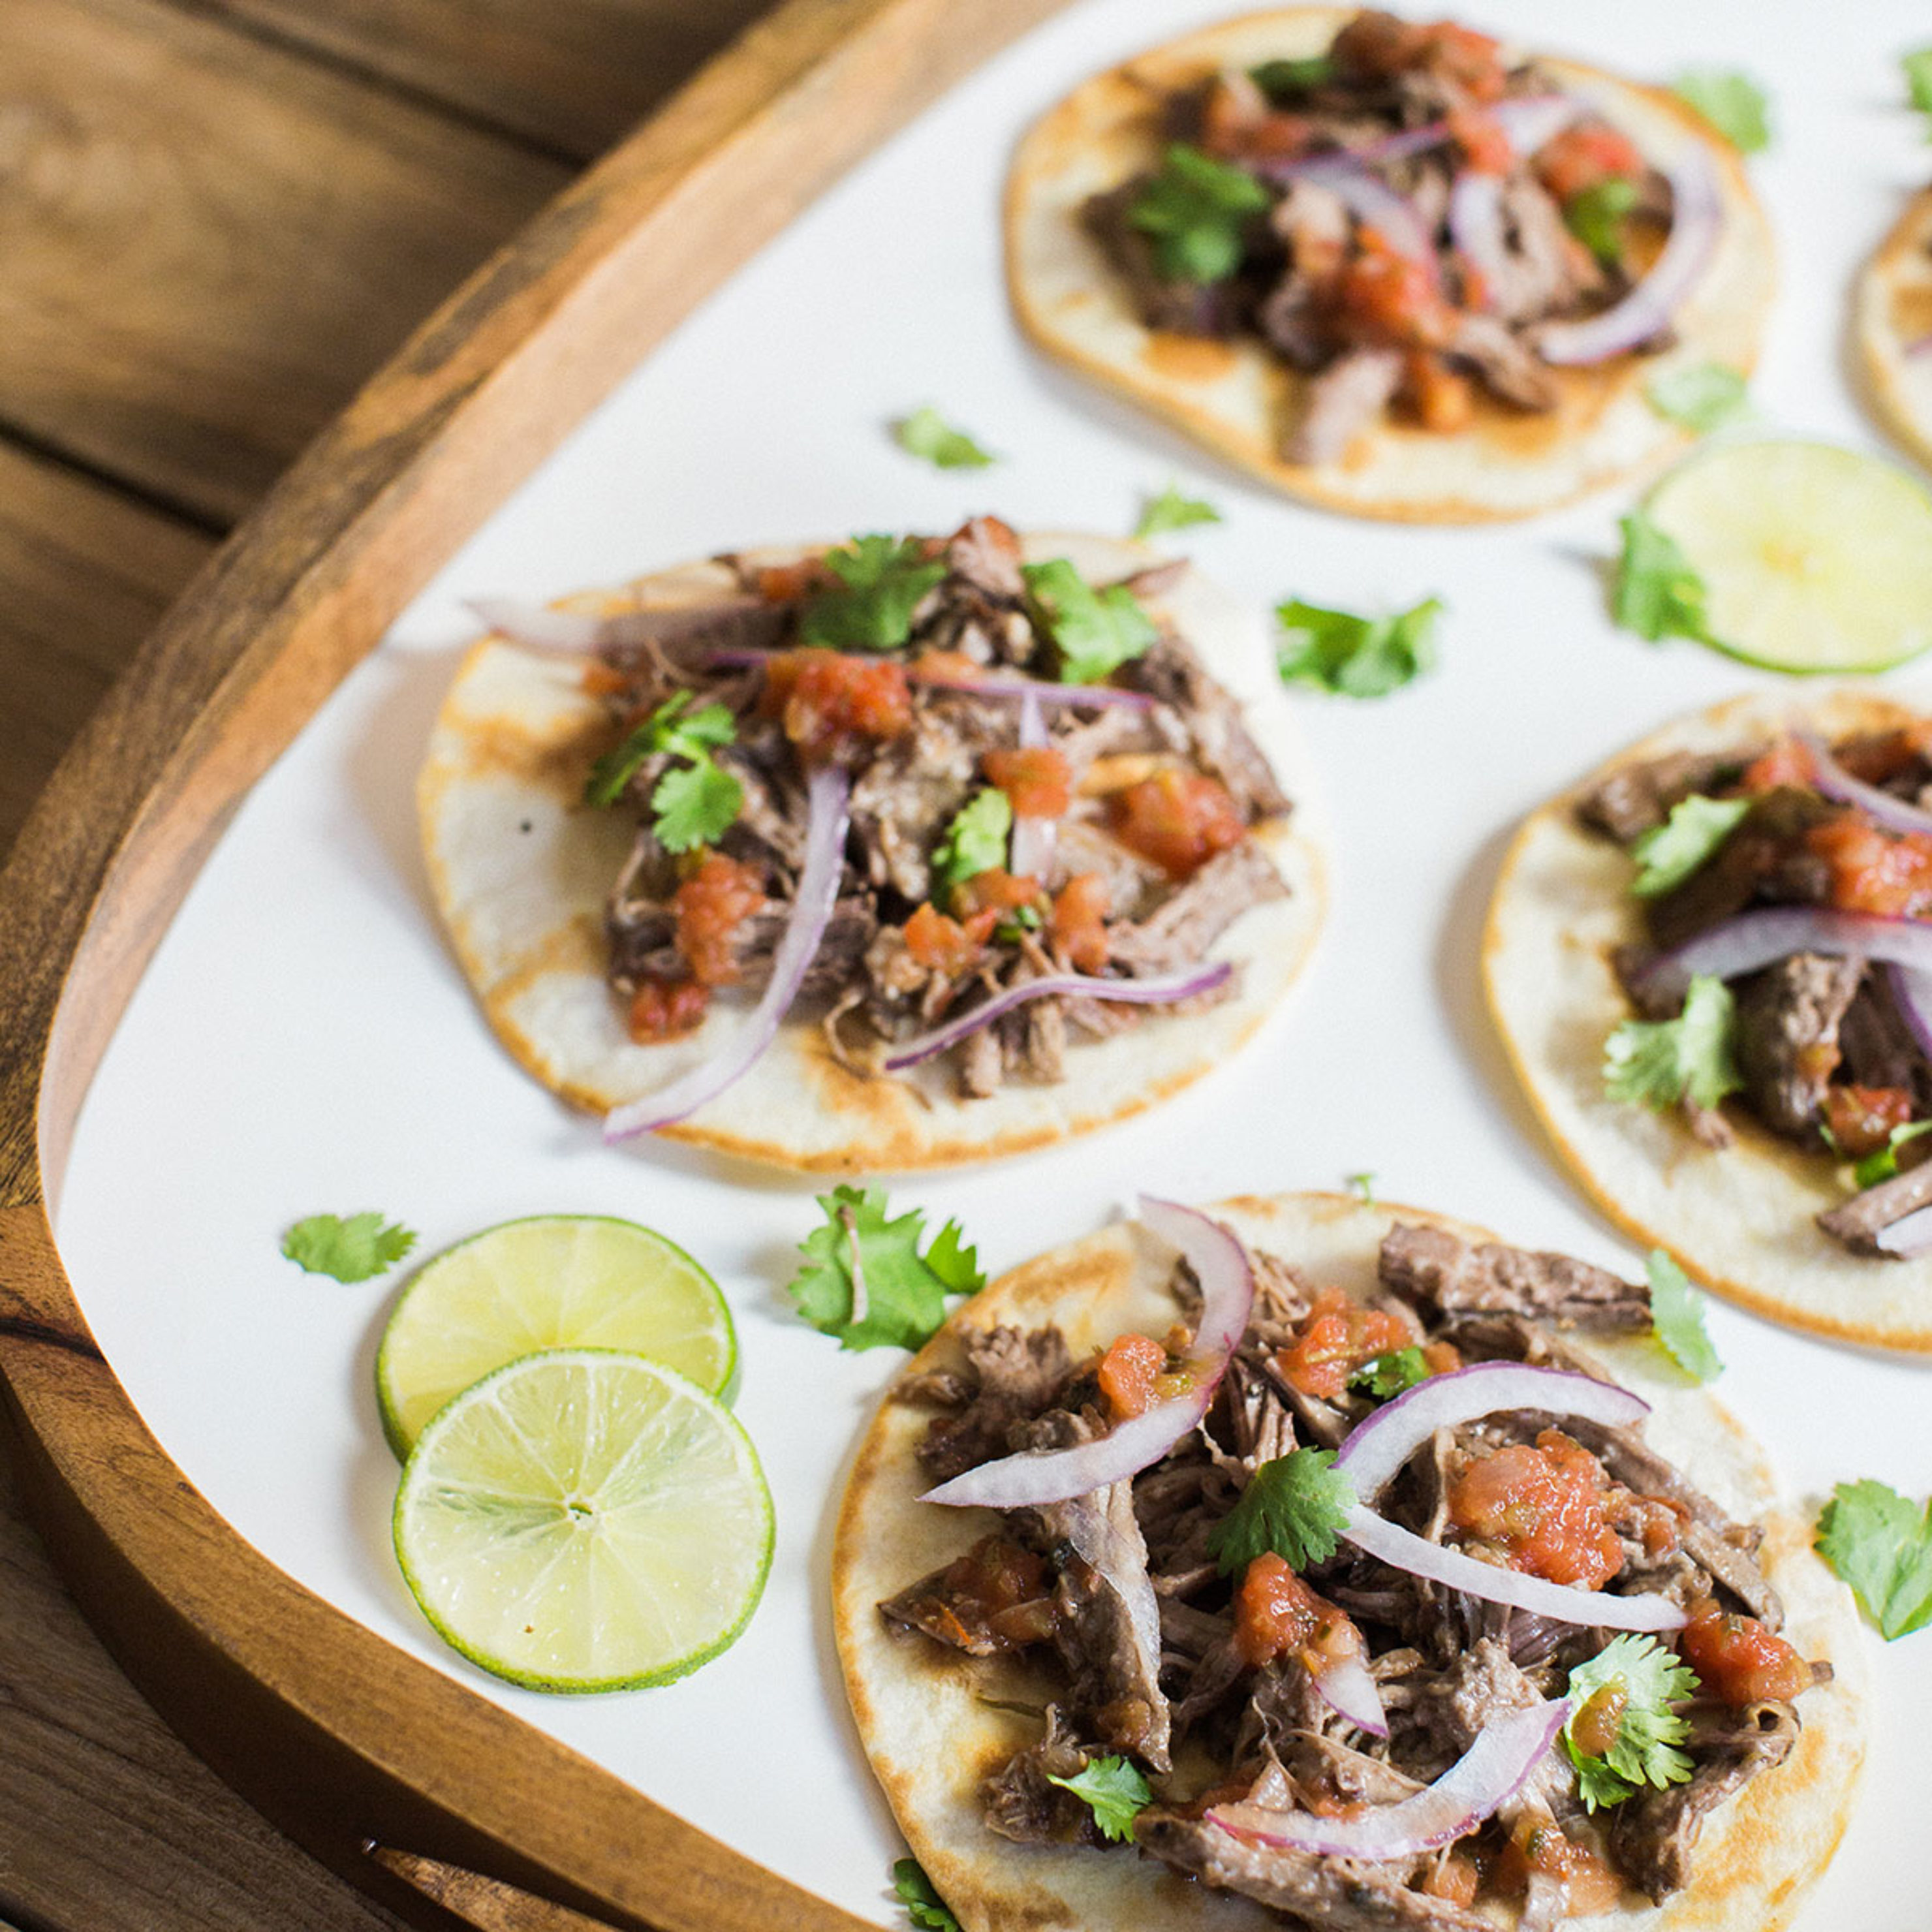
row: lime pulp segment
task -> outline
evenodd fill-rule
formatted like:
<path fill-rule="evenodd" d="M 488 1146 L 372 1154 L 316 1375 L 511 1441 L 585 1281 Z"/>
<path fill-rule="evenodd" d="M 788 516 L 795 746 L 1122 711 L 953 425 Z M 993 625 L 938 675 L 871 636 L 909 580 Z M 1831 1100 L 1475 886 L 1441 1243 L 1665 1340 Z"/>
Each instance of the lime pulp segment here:
<path fill-rule="evenodd" d="M 537 1353 L 502 1367 L 447 1404 L 425 1428 L 404 1469 L 392 1524 L 404 1577 L 433 1627 L 462 1654 L 502 1678 L 543 1690 L 585 1693 L 666 1683 L 716 1656 L 740 1634 L 761 1594 L 774 1544 L 772 1505 L 755 1452 L 740 1424 L 704 1390 L 662 1364 L 616 1352 L 575 1349 Z"/>
<path fill-rule="evenodd" d="M 383 1336 L 376 1364 L 377 1392 L 385 1431 L 399 1456 L 406 1456 L 424 1425 L 452 1397 L 506 1363 L 542 1349 L 577 1347 L 632 1350 L 674 1367 L 712 1394 L 724 1394 L 736 1367 L 736 1342 L 728 1310 L 715 1282 L 688 1255 L 661 1235 L 625 1220 L 594 1215 L 547 1215 L 510 1222 L 484 1231 L 437 1256 L 419 1271 L 398 1303 Z"/>

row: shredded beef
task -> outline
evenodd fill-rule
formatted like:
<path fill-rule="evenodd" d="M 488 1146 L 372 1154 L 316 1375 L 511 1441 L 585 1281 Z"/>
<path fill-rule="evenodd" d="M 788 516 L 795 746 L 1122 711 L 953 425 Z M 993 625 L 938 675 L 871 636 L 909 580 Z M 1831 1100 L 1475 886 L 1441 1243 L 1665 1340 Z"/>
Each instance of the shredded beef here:
<path fill-rule="evenodd" d="M 1057 1705 L 1046 1706 L 1045 1733 L 1040 1740 L 1018 1752 L 986 1780 L 982 1815 L 988 1828 L 1002 1837 L 1023 1844 L 1099 1844 L 1103 1842 L 1090 1808 L 1076 1795 L 1050 1782 L 1051 1778 L 1076 1778 L 1090 1760 L 1089 1750 L 1080 1742 Z"/>
<path fill-rule="evenodd" d="M 1027 1330 L 1002 1324 L 987 1330 L 964 1330 L 961 1338 L 967 1357 L 967 1403 L 959 1414 L 935 1417 L 917 1451 L 922 1467 L 936 1481 L 945 1480 L 1007 1450 L 1013 1425 L 1036 1418 L 1046 1408 L 1071 1372 L 1073 1365 L 1063 1334 L 1053 1325 Z"/>
<path fill-rule="evenodd" d="M 1380 418 L 1402 381 L 1402 358 L 1399 351 L 1363 347 L 1342 355 L 1310 380 L 1298 417 L 1284 440 L 1282 454 L 1287 462 L 1310 465 L 1329 464 L 1342 457 L 1358 436 Z"/>
<path fill-rule="evenodd" d="M 1210 860 L 1150 916 L 1140 921 L 1117 922 L 1108 928 L 1110 956 L 1137 977 L 1155 976 L 1174 972 L 1204 959 L 1209 948 L 1241 914 L 1257 903 L 1286 896 L 1288 890 L 1268 853 L 1252 838 L 1242 840 Z"/>
<path fill-rule="evenodd" d="M 1648 1328 L 1650 1320 L 1648 1289 L 1624 1281 L 1608 1271 L 1563 1255 L 1468 1242 L 1442 1228 L 1398 1224 L 1384 1238 L 1378 1259 L 1380 1280 L 1397 1294 L 1440 1316 L 1501 1311 L 1518 1313 L 1564 1328 L 1622 1331 Z"/>
<path fill-rule="evenodd" d="M 1838 1029 L 1865 970 L 1864 961 L 1799 952 L 1750 977 L 1738 995 L 1736 1054 L 1748 1096 L 1757 1115 L 1772 1130 L 1808 1142 L 1814 1141 L 1830 1077 L 1839 1063 Z"/>
<path fill-rule="evenodd" d="M 1664 824 L 1672 807 L 1694 794 L 1708 794 L 1734 778 L 1753 754 L 1726 755 L 1681 752 L 1622 766 L 1585 794 L 1576 806 L 1577 816 L 1586 824 L 1628 846 L 1642 834 Z"/>
<path fill-rule="evenodd" d="M 1817 1224 L 1822 1231 L 1855 1252 L 1875 1257 L 1899 1258 L 1880 1245 L 1878 1238 L 1886 1228 L 1922 1208 L 1932 1205 L 1932 1162 L 1914 1166 L 1853 1196 L 1851 1199 L 1817 1216 Z"/>

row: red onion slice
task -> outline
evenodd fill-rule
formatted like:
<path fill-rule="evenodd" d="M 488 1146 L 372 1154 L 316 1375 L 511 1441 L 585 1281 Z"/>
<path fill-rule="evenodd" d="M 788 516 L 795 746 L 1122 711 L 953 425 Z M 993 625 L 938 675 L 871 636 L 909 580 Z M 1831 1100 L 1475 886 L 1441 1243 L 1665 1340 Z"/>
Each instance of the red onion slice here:
<path fill-rule="evenodd" d="M 1055 818 L 1016 814 L 1010 842 L 1010 869 L 1015 876 L 1037 878 L 1042 886 L 1047 883 L 1058 838 L 1058 822 Z M 1024 750 L 1048 746 L 1050 740 L 1037 691 L 1030 688 L 1022 695 L 1017 732 L 1017 745 Z"/>
<path fill-rule="evenodd" d="M 1932 832 L 1932 814 L 1851 776 L 1834 758 L 1826 743 L 1811 734 L 1801 732 L 1793 735 L 1809 754 L 1816 769 L 1813 784 L 1823 796 L 1860 808 L 1880 824 L 1900 832 Z"/>
<path fill-rule="evenodd" d="M 1231 1355 L 1246 1333 L 1252 1313 L 1256 1288 L 1252 1264 L 1245 1246 L 1228 1228 L 1199 1210 L 1143 1194 L 1138 1201 L 1139 1219 L 1154 1234 L 1176 1247 L 1193 1273 L 1203 1295 L 1192 1354 L 1193 1359 L 1220 1361 Z"/>
<path fill-rule="evenodd" d="M 1170 1004 L 1214 992 L 1228 982 L 1234 969 L 1228 962 L 1206 963 L 1178 974 L 1142 979 L 1112 979 L 1074 974 L 1048 975 L 1004 988 L 960 1016 L 898 1047 L 883 1063 L 886 1072 L 898 1072 L 943 1053 L 977 1030 L 1032 1000 L 1045 997 L 1084 997 L 1124 1004 Z"/>
<path fill-rule="evenodd" d="M 914 683 L 998 700 L 1024 701 L 1029 698 L 1043 706 L 1151 710 L 1158 701 L 1150 694 L 1101 685 L 1064 685 L 996 674 L 974 678 L 926 669 L 914 663 L 906 667 L 908 680 Z"/>
<path fill-rule="evenodd" d="M 1508 250 L 1502 212 L 1502 178 L 1466 170 L 1456 178 L 1451 190 L 1448 208 L 1448 229 L 1454 244 L 1486 283 L 1492 284 L 1508 271 Z"/>
<path fill-rule="evenodd" d="M 1428 1378 L 1380 1408 L 1353 1430 L 1337 1452 L 1336 1467 L 1346 1470 L 1360 1500 L 1368 1504 L 1438 1429 L 1456 1427 L 1502 1411 L 1523 1411 L 1582 1417 L 1612 1427 L 1635 1423 L 1649 1412 L 1649 1404 L 1627 1389 L 1582 1373 L 1507 1361 L 1493 1361 Z"/>
<path fill-rule="evenodd" d="M 1322 157 L 1304 168 L 1302 176 L 1336 194 L 1364 226 L 1374 228 L 1394 250 L 1436 273 L 1438 266 L 1433 239 L 1414 203 L 1375 176 L 1355 157 Z"/>
<path fill-rule="evenodd" d="M 724 1047 L 663 1088 L 613 1110 L 605 1118 L 604 1138 L 612 1143 L 679 1121 L 722 1092 L 750 1069 L 770 1046 L 808 970 L 831 916 L 841 883 L 848 818 L 849 775 L 835 765 L 814 770 L 808 788 L 808 824 L 805 855 L 788 921 L 775 954 L 770 982 L 748 1021 Z"/>
<path fill-rule="evenodd" d="M 1621 1595 L 1562 1585 L 1484 1561 L 1436 1544 L 1388 1521 L 1358 1503 L 1340 1533 L 1343 1539 L 1391 1566 L 1486 1601 L 1504 1604 L 1565 1623 L 1618 1630 L 1661 1632 L 1681 1628 L 1687 1621 L 1686 1612 L 1662 1596 L 1646 1592 Z"/>
<path fill-rule="evenodd" d="M 1359 1729 L 1375 1737 L 1386 1738 L 1389 1734 L 1388 1722 L 1378 1685 L 1360 1653 L 1352 1653 L 1311 1673 L 1315 1688 L 1330 1707 Z"/>
<path fill-rule="evenodd" d="M 1490 110 L 1520 159 L 1532 156 L 1585 111 L 1585 104 L 1573 96 L 1559 93 L 1545 95 L 1526 96 L 1504 100 Z"/>
<path fill-rule="evenodd" d="M 1554 1743 L 1570 1712 L 1568 1700 L 1556 1700 L 1513 1712 L 1485 1727 L 1468 1751 L 1434 1784 L 1393 1804 L 1378 1806 L 1350 1817 L 1328 1817 L 1308 1812 L 1280 1810 L 1251 1803 L 1213 1808 L 1205 1814 L 1209 1822 L 1233 1838 L 1326 1856 L 1382 1860 L 1414 1856 L 1451 1843 L 1474 1829 L 1520 1790 Z"/>
<path fill-rule="evenodd" d="M 1663 332 L 1707 268 L 1715 252 L 1722 229 L 1722 202 L 1714 169 L 1701 144 L 1694 141 L 1683 148 L 1665 170 L 1672 193 L 1672 220 L 1664 247 L 1649 271 L 1623 298 L 1608 310 L 1581 321 L 1552 322 L 1540 330 L 1534 346 L 1545 362 L 1576 366 L 1596 363 L 1642 346 Z"/>
<path fill-rule="evenodd" d="M 1932 970 L 1932 923 L 1804 906 L 1775 906 L 1743 912 L 1662 954 L 1633 975 L 1633 988 L 1648 1001 L 1685 992 L 1692 978 L 1704 976 L 1731 980 L 1795 954 L 1808 952 L 1832 957 L 1858 956 L 1919 970 Z"/>
<path fill-rule="evenodd" d="M 1316 178 L 1338 166 L 1367 166 L 1403 160 L 1444 143 L 1450 137 L 1450 125 L 1447 120 L 1437 120 L 1414 128 L 1396 130 L 1357 146 L 1327 148 L 1315 153 L 1266 160 L 1252 164 L 1250 171 L 1264 179 L 1285 186 L 1299 178 Z"/>
<path fill-rule="evenodd" d="M 1873 1238 L 1876 1246 L 1886 1252 L 1910 1258 L 1932 1250 L 1932 1205 L 1910 1213 L 1881 1230 Z"/>

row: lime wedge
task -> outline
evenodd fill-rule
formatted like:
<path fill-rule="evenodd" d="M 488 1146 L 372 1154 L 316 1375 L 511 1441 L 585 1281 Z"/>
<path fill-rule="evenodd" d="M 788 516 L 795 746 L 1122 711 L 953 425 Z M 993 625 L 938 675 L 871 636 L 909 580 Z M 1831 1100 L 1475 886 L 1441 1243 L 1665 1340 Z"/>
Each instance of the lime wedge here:
<path fill-rule="evenodd" d="M 383 1335 L 376 1363 L 377 1394 L 385 1432 L 399 1456 L 406 1456 L 424 1424 L 448 1400 L 507 1362 L 542 1349 L 563 1347 L 613 1348 L 643 1354 L 676 1369 L 712 1394 L 724 1394 L 736 1370 L 736 1345 L 730 1316 L 716 1282 L 688 1255 L 656 1232 L 613 1216 L 552 1215 L 527 1218 L 494 1227 L 446 1251 L 422 1268 L 398 1301 Z"/>
<path fill-rule="evenodd" d="M 404 1468 L 392 1520 L 395 1546 L 406 1581 L 431 1624 L 458 1652 L 493 1674 L 536 1690 L 576 1693 L 639 1688 L 670 1682 L 720 1653 L 741 1633 L 761 1594 L 773 1550 L 773 1510 L 758 1459 L 742 1428 L 715 1398 L 676 1372 L 634 1354 L 574 1348 L 542 1352 L 506 1365 L 450 1401 L 425 1427 Z"/>
<path fill-rule="evenodd" d="M 1658 484 L 1646 505 L 1652 520 L 1675 541 L 1706 586 L 1709 632 L 1722 648 L 1749 662 L 1790 673 L 1875 671 L 1896 664 L 1932 647 L 1932 494 L 1894 465 L 1851 450 L 1805 441 L 1753 441 L 1716 446 L 1685 462 Z"/>

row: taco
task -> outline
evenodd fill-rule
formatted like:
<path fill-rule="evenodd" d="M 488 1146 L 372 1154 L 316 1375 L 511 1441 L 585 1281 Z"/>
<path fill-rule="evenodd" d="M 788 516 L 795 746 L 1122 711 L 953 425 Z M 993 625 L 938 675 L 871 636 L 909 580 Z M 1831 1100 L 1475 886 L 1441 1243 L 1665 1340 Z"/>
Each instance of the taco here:
<path fill-rule="evenodd" d="M 1932 188 L 1915 196 L 1864 271 L 1856 296 L 1854 326 L 1859 360 L 1870 399 L 1888 431 L 1924 464 L 1932 467 Z"/>
<path fill-rule="evenodd" d="M 1353 514 L 1427 522 L 1478 521 L 1532 514 L 1658 465 L 1688 438 L 1646 400 L 1645 385 L 1678 365 L 1752 365 L 1774 283 L 1770 233 L 1734 148 L 1674 97 L 1570 61 L 1521 55 L 1450 22 L 1419 26 L 1378 11 L 1310 6 L 1251 15 L 1188 35 L 1086 82 L 1025 137 L 1009 180 L 1007 273 L 1019 320 L 1037 344 L 1291 495 Z"/>
<path fill-rule="evenodd" d="M 1741 1427 L 1670 1365 L 1650 1335 L 1648 1291 L 1570 1258 L 1515 1250 L 1447 1216 L 1323 1195 L 1292 1195 L 1191 1210 L 1143 1202 L 1142 1217 L 1018 1268 L 962 1308 L 898 1381 L 862 1445 L 839 1517 L 833 1556 L 835 1629 L 858 1732 L 911 1848 L 967 1932 L 1268 1932 L 1268 1928 L 1482 1932 L 1582 1913 L 1607 1926 L 1776 1932 L 1836 1848 L 1864 1755 L 1856 1618 Z M 947 1508 L 921 1498 L 934 1480 L 1010 1506 Z M 1351 1480 L 1323 1543 L 1312 1498 Z"/>
<path fill-rule="evenodd" d="M 1490 914 L 1483 958 L 1489 1002 L 1508 1054 L 1546 1130 L 1600 1206 L 1636 1239 L 1661 1245 L 1706 1286 L 1758 1311 L 1816 1331 L 1895 1348 L 1932 1349 L 1932 719 L 1872 693 L 1844 689 L 1806 703 L 1748 697 L 1665 727 L 1529 818 L 1505 860 Z"/>
<path fill-rule="evenodd" d="M 500 629 L 466 659 L 436 723 L 418 793 L 429 874 L 455 950 L 498 1034 L 524 1066 L 573 1104 L 607 1114 L 613 1138 L 645 1130 L 798 1168 L 855 1171 L 922 1167 L 1000 1156 L 1083 1132 L 1150 1106 L 1222 1060 L 1255 1030 L 1301 970 L 1320 924 L 1324 890 L 1292 727 L 1256 620 L 1186 563 L 1096 536 L 1019 538 L 994 518 L 975 518 L 950 538 L 862 537 L 850 545 L 751 552 L 662 574 L 559 610 L 479 607 Z"/>

